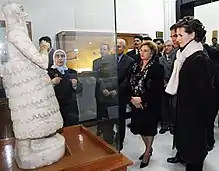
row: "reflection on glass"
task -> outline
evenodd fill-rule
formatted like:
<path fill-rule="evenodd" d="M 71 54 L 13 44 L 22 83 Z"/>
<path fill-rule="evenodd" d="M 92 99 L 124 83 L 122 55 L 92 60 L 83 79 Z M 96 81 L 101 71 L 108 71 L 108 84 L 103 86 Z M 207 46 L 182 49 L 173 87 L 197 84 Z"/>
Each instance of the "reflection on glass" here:
<path fill-rule="evenodd" d="M 107 143 L 114 145 L 119 138 L 118 128 L 119 127 L 115 125 L 118 123 L 118 112 L 117 69 L 114 51 L 115 44 L 114 33 L 98 32 L 63 31 L 56 35 L 57 43 L 58 47 L 64 49 L 67 54 L 67 64 L 69 68 L 76 69 L 78 72 L 78 78 L 83 86 L 83 90 L 81 94 L 77 96 L 78 105 L 79 111 L 79 120 L 87 125 L 87 123 L 90 123 L 91 129 L 93 131 L 99 136 L 103 138 Z"/>
<path fill-rule="evenodd" d="M 36 2 L 22 1 L 21 4 L 29 15 L 29 21 L 27 24 L 29 34 L 36 46 L 38 46 L 41 53 L 48 54 L 49 62 L 48 73 L 52 81 L 56 95 L 65 124 L 64 126 L 70 126 L 82 123 L 99 136 L 110 144 L 115 145 L 116 143 L 115 139 L 118 138 L 118 128 L 116 125 L 118 122 L 118 98 L 116 65 L 114 52 L 115 44 L 115 34 L 114 29 L 115 27 L 113 11 L 114 5 L 113 1 L 107 2 L 107 6 L 104 1 L 98 1 L 100 10 L 94 10 L 91 8 L 85 10 L 84 4 L 87 0 L 83 0 L 84 3 L 74 1 L 68 1 L 64 8 L 60 9 L 61 1 L 52 2 L 55 7 L 51 7 L 51 3 L 45 3 L 45 1 L 40 0 Z M 5 51 L 1 49 L 5 42 L 5 30 L 4 25 L 0 23 L 0 55 Z M 63 63 L 59 65 L 63 54 L 58 54 L 57 49 L 61 49 L 64 53 Z M 107 18 L 102 17 L 102 11 L 106 12 L 108 8 Z M 90 19 L 86 15 L 90 15 L 96 21 L 86 21 Z M 55 17 L 56 21 L 51 23 L 51 16 Z M 92 31 L 87 31 L 91 28 L 84 29 L 92 24 Z M 49 46 L 45 52 L 44 43 Z M 57 13 L 56 7 L 59 8 L 60 13 Z M 96 8 L 96 4 L 89 4 Z M 5 56 L 1 56 L 1 64 L 4 57 Z M 77 86 L 73 85 L 76 80 Z M 40 12 L 35 10 L 33 9 L 40 9 Z M 49 15 L 46 14 L 50 11 Z"/>

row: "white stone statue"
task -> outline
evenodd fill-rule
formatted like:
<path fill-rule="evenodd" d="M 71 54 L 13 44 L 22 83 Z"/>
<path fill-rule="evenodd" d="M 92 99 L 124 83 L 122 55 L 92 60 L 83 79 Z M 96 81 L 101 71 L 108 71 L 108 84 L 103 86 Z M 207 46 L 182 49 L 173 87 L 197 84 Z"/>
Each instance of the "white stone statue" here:
<path fill-rule="evenodd" d="M 11 111 L 11 117 L 13 124 L 13 128 L 16 138 L 15 155 L 18 166 L 23 169 L 32 169 L 48 165 L 58 161 L 59 159 L 63 157 L 65 150 L 65 141 L 64 137 L 57 133 L 56 133 L 58 129 L 62 128 L 63 122 L 59 109 L 59 107 L 50 78 L 47 74 L 46 69 L 48 65 L 48 56 L 39 53 L 37 49 L 29 38 L 26 23 L 26 14 L 23 10 L 23 7 L 16 3 L 10 2 L 2 6 L 2 10 L 5 18 L 6 26 L 6 32 L 8 48 L 8 60 L 1 65 L 0 73 L 3 77 L 3 85 L 6 91 L 6 94 L 9 101 L 9 107 Z"/>

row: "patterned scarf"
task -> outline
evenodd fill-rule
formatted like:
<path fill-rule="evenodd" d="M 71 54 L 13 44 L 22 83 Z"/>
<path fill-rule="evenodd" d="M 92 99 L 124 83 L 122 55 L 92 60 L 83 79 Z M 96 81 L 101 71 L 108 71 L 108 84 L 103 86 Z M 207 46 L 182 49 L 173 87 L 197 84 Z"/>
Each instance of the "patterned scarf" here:
<path fill-rule="evenodd" d="M 132 88 L 133 95 L 138 97 L 143 95 L 146 89 L 145 84 L 145 79 L 147 76 L 148 71 L 151 66 L 153 65 L 154 61 L 155 60 L 150 60 L 146 66 L 145 66 L 143 70 L 141 68 L 137 63 L 133 65 L 132 72 L 130 80 L 131 90 Z"/>

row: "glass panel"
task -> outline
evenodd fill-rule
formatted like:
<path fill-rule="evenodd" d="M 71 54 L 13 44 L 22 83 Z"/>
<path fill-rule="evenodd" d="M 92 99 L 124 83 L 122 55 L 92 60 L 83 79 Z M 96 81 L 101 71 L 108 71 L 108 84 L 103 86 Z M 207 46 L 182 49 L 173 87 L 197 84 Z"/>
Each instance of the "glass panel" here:
<path fill-rule="evenodd" d="M 0 20 L 0 66 L 1 68 L 3 63 L 6 59 L 7 51 L 6 47 L 5 38 L 5 22 Z M 5 95 L 2 83 L 2 77 L 0 74 L 0 98 L 4 98 L 5 96 Z"/>
<path fill-rule="evenodd" d="M 115 25 L 115 17 L 114 0 L 98 0 L 94 1 L 86 0 L 68 0 L 64 3 L 60 0 L 54 1 L 50 0 L 46 1 L 40 0 L 36 1 L 24 0 L 17 0 L 16 2 L 20 3 L 28 14 L 28 19 L 27 26 L 29 35 L 37 49 L 42 53 L 45 49 L 44 42 L 49 47 L 47 52 L 49 57 L 49 66 L 48 73 L 52 80 L 58 77 L 62 78 L 60 82 L 56 83 L 54 87 L 64 121 L 66 126 L 70 126 L 79 124 L 83 124 L 107 142 L 118 147 L 119 132 L 117 124 L 118 122 L 118 95 L 115 50 L 115 42 L 116 38 Z M 3 47 L 5 36 L 5 27 L 0 23 L 0 48 Z M 66 67 L 64 61 L 59 60 L 66 54 Z M 65 50 L 57 52 L 56 49 Z M 0 49 L 2 54 L 4 50 Z M 63 63 L 60 67 L 58 64 Z M 65 84 L 63 83 L 65 79 Z"/>
<path fill-rule="evenodd" d="M 79 115 L 79 122 L 85 125 L 97 135 L 104 139 L 108 143 L 117 147 L 118 147 L 119 132 L 118 123 L 118 102 L 117 79 L 115 52 L 115 42 L 116 38 L 115 29 L 114 1 L 99 0 L 94 3 L 88 0 L 76 1 L 74 6 L 75 12 L 75 30 L 62 31 L 56 34 L 57 48 L 64 49 L 67 54 L 67 65 L 69 68 L 77 70 L 79 80 L 83 86 L 83 89 L 81 93 L 77 95 L 77 100 Z M 98 9 L 96 8 L 98 3 Z"/>

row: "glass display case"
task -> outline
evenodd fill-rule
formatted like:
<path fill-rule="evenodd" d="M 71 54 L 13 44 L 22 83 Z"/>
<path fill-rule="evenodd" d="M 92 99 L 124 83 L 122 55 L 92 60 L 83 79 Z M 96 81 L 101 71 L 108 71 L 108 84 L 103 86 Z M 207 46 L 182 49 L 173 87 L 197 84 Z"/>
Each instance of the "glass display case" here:
<path fill-rule="evenodd" d="M 116 26 L 115 17 L 114 1 L 105 1 L 99 0 L 91 3 L 89 0 L 75 1 L 68 0 L 63 5 L 63 1 L 50 1 L 46 2 L 41 0 L 36 2 L 34 1 L 15 1 L 20 3 L 28 14 L 28 21 L 27 26 L 30 37 L 37 48 L 40 48 L 40 44 L 39 39 L 46 36 L 51 38 L 51 49 L 55 50 L 60 49 L 64 50 L 67 55 L 67 67 L 77 72 L 78 82 L 81 82 L 81 90 L 75 94 L 73 92 L 73 103 L 67 104 L 73 108 L 74 112 L 67 115 L 74 115 L 74 122 L 69 125 L 83 124 L 108 143 L 118 148 L 119 131 L 118 128 L 118 95 L 107 97 L 104 93 L 105 90 L 114 91 L 112 90 L 117 90 L 117 77 L 115 59 Z M 0 54 L 6 54 L 5 29 L 5 25 L 4 20 L 0 20 Z M 50 58 L 53 58 L 52 53 L 49 52 Z M 107 58 L 102 58 L 104 54 Z M 1 56 L 1 60 L 3 60 L 4 56 Z M 0 5 L 3 5 L 1 1 Z M 87 4 L 85 8 L 84 4 Z M 104 47 L 106 52 L 104 53 Z"/>
<path fill-rule="evenodd" d="M 52 170 L 66 170 L 77 171 L 89 168 L 96 170 L 117 170 L 126 171 L 128 165 L 133 163 L 119 152 L 120 146 L 119 115 L 118 91 L 116 46 L 116 39 L 115 0 L 98 0 L 94 1 L 86 0 L 68 0 L 64 1 L 42 0 L 35 1 L 31 0 L 16 0 L 20 5 L 9 4 L 6 9 L 15 12 L 14 16 L 9 13 L 11 19 L 16 18 L 14 21 L 16 25 L 14 30 L 17 34 L 10 37 L 8 28 L 14 24 L 5 26 L 4 19 L 0 14 L 0 34 L 0 70 L 4 68 L 4 73 L 0 76 L 9 75 L 9 82 L 3 79 L 5 82 L 0 84 L 0 88 L 7 87 L 8 101 L 3 92 L 0 103 L 0 109 L 5 112 L 1 114 L 0 149 L 3 156 L 0 166 L 0 170 L 9 171 L 9 170 L 36 169 L 37 171 Z M 18 103 L 22 103 L 16 111 L 9 110 L 12 100 L 14 105 Z M 15 130 L 25 128 L 19 133 L 32 134 L 25 138 L 22 134 L 19 139 Z M 23 15 L 27 11 L 28 17 L 27 27 L 29 35 L 27 35 Z M 18 78 L 17 82 L 12 78 L 13 74 L 18 75 L 22 70 L 21 82 Z M 29 87 L 25 84 L 36 80 L 37 84 Z M 46 155 L 48 151 L 53 150 L 57 154 L 51 155 Z M 45 64 L 42 57 L 48 57 L 49 62 Z M 24 73 L 22 69 L 23 65 L 27 68 L 31 68 Z M 63 118 L 64 128 L 60 129 L 62 124 L 61 117 Z M 15 87 L 18 88 L 12 93 L 8 93 Z M 6 1 L 2 0 L 0 3 L 1 7 Z M 18 112 L 18 109 L 22 111 L 25 107 L 25 112 Z M 22 89 L 18 89 L 22 85 L 26 85 Z M 32 128 L 38 124 L 37 130 Z M 12 128 L 11 115 L 13 122 L 13 133 Z M 48 65 L 48 69 L 41 70 Z M 33 96 L 29 94 L 39 92 Z M 31 137 L 34 133 L 38 135 L 34 137 Z M 20 99 L 15 102 L 15 97 Z M 8 43 L 6 37 L 11 40 Z M 40 157 L 42 157 L 42 163 L 40 163 Z M 35 58 L 37 54 L 40 59 Z M 25 90 L 33 88 L 32 91 Z M 24 165 L 28 163 L 33 166 Z M 30 103 L 28 106 L 25 100 Z M 15 116 L 18 113 L 23 115 Z M 17 55 L 13 59 L 13 54 Z M 48 87 L 47 92 L 44 87 Z M 31 105 L 33 110 L 29 110 Z M 51 122 L 46 119 L 51 118 Z M 30 124 L 33 120 L 35 124 Z M 9 85 L 10 80 L 13 84 Z M 15 122 L 16 118 L 20 121 Z M 17 139 L 14 141 L 14 135 Z M 9 21 L 7 17 L 5 21 Z M 18 40 L 16 36 L 20 36 Z M 20 123 L 20 127 L 16 125 Z M 5 137 L 6 133 L 9 137 Z M 33 148 L 37 150 L 29 150 Z M 26 151 L 22 148 L 27 148 Z M 8 68 L 5 69 L 6 64 Z M 22 145 L 29 143 L 29 145 Z M 43 166 L 47 167 L 39 168 Z"/>

